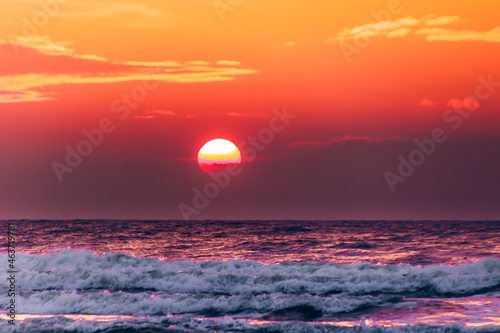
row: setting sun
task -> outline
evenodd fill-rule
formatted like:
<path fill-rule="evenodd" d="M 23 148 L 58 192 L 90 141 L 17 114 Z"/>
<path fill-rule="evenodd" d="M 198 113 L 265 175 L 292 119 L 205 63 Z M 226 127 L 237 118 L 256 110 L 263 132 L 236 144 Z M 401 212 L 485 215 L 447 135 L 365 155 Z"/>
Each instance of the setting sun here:
<path fill-rule="evenodd" d="M 203 171 L 208 172 L 219 166 L 238 164 L 241 163 L 241 154 L 239 150 L 236 145 L 229 141 L 224 139 L 215 139 L 205 143 L 199 151 L 198 156 L 198 162 L 200 166 Z"/>

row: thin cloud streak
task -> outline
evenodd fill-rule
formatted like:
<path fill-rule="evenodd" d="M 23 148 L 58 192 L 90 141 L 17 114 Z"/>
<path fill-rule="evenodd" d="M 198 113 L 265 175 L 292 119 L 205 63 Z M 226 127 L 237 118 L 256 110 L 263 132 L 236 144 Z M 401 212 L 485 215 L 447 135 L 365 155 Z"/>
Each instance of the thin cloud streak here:
<path fill-rule="evenodd" d="M 420 19 L 414 18 L 410 16 L 390 21 L 383 21 L 370 23 L 350 28 L 345 28 L 335 36 L 327 40 L 327 43 L 357 39 L 380 37 L 392 38 L 397 37 L 402 37 L 423 38 L 427 41 L 475 41 L 500 42 L 500 27 L 493 28 L 492 30 L 486 31 L 461 30 L 445 29 L 439 26 L 454 24 L 463 20 L 458 16 L 438 16 L 434 14 L 430 14 Z"/>
<path fill-rule="evenodd" d="M 293 147 L 316 146 L 328 146 L 339 143 L 350 141 L 362 141 L 376 143 L 384 141 L 401 141 L 402 139 L 400 136 L 384 137 L 357 136 L 345 135 L 346 136 L 334 138 L 328 141 L 309 141 L 311 140 L 299 141 L 294 142 L 290 145 Z"/>
<path fill-rule="evenodd" d="M 49 37 L 32 37 L 28 38 L 18 37 L 13 44 L 0 39 L 0 46 L 10 45 L 34 51 L 29 53 L 31 62 L 43 59 L 45 63 L 54 63 L 64 59 L 72 60 L 76 72 L 67 73 L 59 70 L 58 66 L 53 67 L 59 72 L 51 73 L 44 72 L 40 73 L 26 72 L 22 73 L 24 67 L 18 67 L 19 73 L 0 76 L 0 89 L 14 92 L 27 91 L 46 86 L 73 84 L 106 84 L 131 81 L 152 80 L 174 83 L 184 83 L 230 81 L 241 75 L 255 74 L 259 71 L 253 69 L 237 68 L 240 62 L 224 60 L 215 62 L 215 66 L 205 61 L 188 61 L 183 63 L 175 61 L 129 61 L 117 62 L 95 55 L 78 55 L 74 49 L 70 48 L 71 42 L 53 42 Z M 31 101 L 47 100 L 39 94 L 37 95 L 32 92 L 26 92 L 23 101 Z M 1 102 L 16 101 L 15 96 L 3 98 Z M 10 60 L 9 55 L 5 55 L 6 62 Z M 103 68 L 95 69 L 96 64 Z M 91 63 L 94 67 L 89 69 Z M 4 62 L 5 67 L 9 64 Z"/>

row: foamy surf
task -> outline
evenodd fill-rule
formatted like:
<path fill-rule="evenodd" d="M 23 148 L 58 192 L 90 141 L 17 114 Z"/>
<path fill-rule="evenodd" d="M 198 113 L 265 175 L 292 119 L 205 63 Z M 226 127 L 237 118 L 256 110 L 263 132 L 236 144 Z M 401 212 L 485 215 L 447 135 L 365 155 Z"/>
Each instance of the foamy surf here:
<path fill-rule="evenodd" d="M 204 262 L 182 261 L 170 262 L 115 253 L 97 255 L 89 251 L 62 251 L 40 255 L 19 253 L 17 280 L 19 291 L 17 296 L 18 318 L 17 332 L 52 332 L 63 331 L 86 332 L 117 332 L 121 330 L 177 331 L 314 332 L 424 332 L 463 331 L 496 332 L 500 323 L 500 302 L 495 302 L 500 294 L 500 260 L 489 257 L 477 262 L 457 265 L 434 265 L 422 266 L 361 263 L 343 265 L 324 262 L 288 262 L 265 264 L 249 260 L 210 261 Z M 0 270 L 0 301 L 5 304 L 7 295 L 6 270 Z M 0 320 L 2 331 L 13 331 L 3 316 Z M 440 320 L 429 320 L 428 310 L 441 314 Z M 3 253 L 0 260 L 8 260 Z"/>
<path fill-rule="evenodd" d="M 17 277 L 18 285 L 27 290 L 70 290 L 151 291 L 169 293 L 243 295 L 298 295 L 302 294 L 321 295 L 343 294 L 352 295 L 374 295 L 382 293 L 397 295 L 410 295 L 416 293 L 422 296 L 431 295 L 459 296 L 489 291 L 500 287 L 500 260 L 493 258 L 487 258 L 477 262 L 457 265 L 442 265 L 414 266 L 405 264 L 395 265 L 376 265 L 369 263 L 360 263 L 345 265 L 319 262 L 264 264 L 253 261 L 238 260 L 199 262 L 183 261 L 167 262 L 159 260 L 112 253 L 100 256 L 88 251 L 78 251 L 64 250 L 59 252 L 41 255 L 29 255 L 20 253 L 18 257 L 19 272 Z M 1 289 L 7 288 L 5 268 L 0 273 Z M 7 260 L 6 255 L 0 255 L 0 260 Z"/>

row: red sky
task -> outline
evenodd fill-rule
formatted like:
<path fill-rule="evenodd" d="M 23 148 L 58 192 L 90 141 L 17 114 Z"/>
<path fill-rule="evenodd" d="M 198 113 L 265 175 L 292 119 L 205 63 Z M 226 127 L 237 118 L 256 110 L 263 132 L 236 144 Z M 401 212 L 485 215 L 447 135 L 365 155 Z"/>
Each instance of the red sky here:
<path fill-rule="evenodd" d="M 269 127 L 277 109 L 295 115 L 255 156 L 243 156 L 242 173 L 231 177 L 229 185 L 189 218 L 200 219 L 495 219 L 500 218 L 500 136 L 500 26 L 498 1 L 442 3 L 434 1 L 283 1 L 186 1 L 2 0 L 0 10 L 0 218 L 130 218 L 181 219 L 180 203 L 192 207 L 196 190 L 213 181 L 196 163 L 197 150 L 208 140 L 221 137 L 240 145 Z M 446 138 L 402 183 L 398 170 L 400 156 L 408 160 L 417 146 L 413 140 L 431 138 L 435 128 L 441 128 Z M 87 137 L 82 133 L 103 125 L 109 130 L 75 168 L 66 165 L 67 146 L 74 150 Z"/>

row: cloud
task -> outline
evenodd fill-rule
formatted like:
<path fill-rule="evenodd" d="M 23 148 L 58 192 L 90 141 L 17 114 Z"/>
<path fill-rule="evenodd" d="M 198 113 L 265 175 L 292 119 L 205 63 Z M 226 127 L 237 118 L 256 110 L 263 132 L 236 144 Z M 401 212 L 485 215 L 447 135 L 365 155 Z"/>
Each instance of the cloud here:
<path fill-rule="evenodd" d="M 231 113 L 226 113 L 226 115 L 232 117 L 251 118 L 269 118 L 270 116 L 270 114 L 265 113 L 261 112 L 253 113 L 243 113 L 229 112 Z"/>
<path fill-rule="evenodd" d="M 290 41 L 286 43 L 285 42 L 284 46 L 289 47 L 291 47 L 295 45 L 295 42 L 294 41 Z"/>
<path fill-rule="evenodd" d="M 463 30 L 459 31 L 434 27 L 432 28 L 423 28 L 415 31 L 415 35 L 420 35 L 425 36 L 425 40 L 430 41 L 477 41 L 496 42 L 500 42 L 500 27 L 495 28 L 489 31 L 482 32 L 467 30 Z"/>
<path fill-rule="evenodd" d="M 430 14 L 422 18 L 418 19 L 411 16 L 391 21 L 387 21 L 373 22 L 351 28 L 344 28 L 335 36 L 330 38 L 325 42 L 329 43 L 341 41 L 379 37 L 393 38 L 396 37 L 423 37 L 427 41 L 477 41 L 500 42 L 500 26 L 488 31 L 483 31 L 445 29 L 439 26 L 449 25 L 463 20 L 458 16 L 438 16 L 434 14 Z"/>
<path fill-rule="evenodd" d="M 135 61 L 127 61 L 122 63 L 125 65 L 140 67 L 154 67 L 173 68 L 177 68 L 182 66 L 182 63 L 175 61 L 161 61 L 155 62 Z"/>
<path fill-rule="evenodd" d="M 419 103 L 420 106 L 427 107 L 435 107 L 439 105 L 439 104 L 429 99 L 425 98 L 423 98 Z"/>
<path fill-rule="evenodd" d="M 402 28 L 400 29 L 391 31 L 386 34 L 386 35 L 388 38 L 399 37 L 403 37 L 410 33 L 413 30 L 406 28 Z"/>
<path fill-rule="evenodd" d="M 153 119 L 157 117 L 153 115 L 141 115 L 139 116 L 135 116 L 136 119 Z"/>
<path fill-rule="evenodd" d="M 468 97 L 462 100 L 461 100 L 454 98 L 449 100 L 446 105 L 447 107 L 457 109 L 462 109 L 464 108 L 468 110 L 475 110 L 479 108 L 480 106 L 479 102 L 475 99 Z"/>
<path fill-rule="evenodd" d="M 193 118 L 198 117 L 198 115 L 194 115 L 188 114 L 189 115 L 178 114 L 172 111 L 168 110 L 148 110 L 144 112 L 147 114 L 145 115 L 139 115 L 134 118 L 139 119 L 153 119 L 161 117 L 170 117 L 189 118 Z"/>
<path fill-rule="evenodd" d="M 102 61 L 106 61 L 106 58 L 93 55 L 80 55 L 75 52 L 75 50 L 69 47 L 74 43 L 67 41 L 63 41 L 55 42 L 51 40 L 49 36 L 30 36 L 26 37 L 20 36 L 16 36 L 8 41 L 4 40 L 0 40 L 0 44 L 9 44 L 13 47 L 16 52 L 22 47 L 36 50 L 42 54 L 51 55 L 61 55 L 70 56 L 74 58 Z"/>
<path fill-rule="evenodd" d="M 50 100 L 54 99 L 51 94 L 43 93 L 31 90 L 17 91 L 10 91 L 0 90 L 0 103 L 8 103 L 31 102 L 37 102 Z"/>
<path fill-rule="evenodd" d="M 189 68 L 184 68 L 182 73 L 172 74 L 159 72 L 155 73 L 140 72 L 130 73 L 111 73 L 104 76 L 99 73 L 90 74 L 84 73 L 75 75 L 59 74 L 55 75 L 41 74 L 30 74 L 11 76 L 0 76 L 0 88 L 8 90 L 18 91 L 49 86 L 68 84 L 105 84 L 148 80 L 175 83 L 213 82 L 220 81 L 231 81 L 238 75 L 252 74 L 257 71 L 252 70 L 242 69 L 226 70 L 218 68 L 213 68 L 212 72 L 190 72 Z"/>
<path fill-rule="evenodd" d="M 163 82 L 180 83 L 230 81 L 241 75 L 256 74 L 257 70 L 236 67 L 241 63 L 236 61 L 218 61 L 215 66 L 205 61 L 192 61 L 188 62 L 166 61 L 147 62 L 143 61 L 129 61 L 117 62 L 95 55 L 79 55 L 70 46 L 72 42 L 53 42 L 49 37 L 18 37 L 13 41 L 0 40 L 0 63 L 4 69 L 0 75 L 0 90 L 16 92 L 26 91 L 25 98 L 31 97 L 33 101 L 48 98 L 39 94 L 35 96 L 32 91 L 42 87 L 72 84 L 107 84 L 123 82 L 150 80 Z M 9 100 L 14 101 L 18 99 L 4 97 L 4 103 Z M 229 62 L 232 67 L 226 67 Z"/>
<path fill-rule="evenodd" d="M 148 113 L 157 115 L 166 116 L 175 116 L 176 114 L 175 112 L 168 110 L 149 110 L 145 112 Z"/>
<path fill-rule="evenodd" d="M 462 109 L 465 108 L 469 110 L 474 110 L 479 108 L 480 106 L 479 102 L 477 100 L 470 97 L 468 97 L 462 100 L 455 98 L 450 99 L 446 104 L 445 104 L 447 108 L 458 108 Z M 426 98 L 423 98 L 419 103 L 420 106 L 432 108 L 441 105 L 438 103 Z"/>
<path fill-rule="evenodd" d="M 375 143 L 385 141 L 393 141 L 397 140 L 397 141 L 401 140 L 401 136 L 385 137 L 378 137 L 362 136 L 358 136 L 344 135 L 346 136 L 334 138 L 327 141 L 296 141 L 291 144 L 292 147 L 315 146 L 328 146 L 339 143 L 350 141 L 359 141 L 370 142 Z"/>
<path fill-rule="evenodd" d="M 423 22 L 421 20 L 410 17 L 404 17 L 406 18 L 401 18 L 394 21 L 383 21 L 371 23 L 366 24 L 349 29 L 350 28 L 345 28 L 336 36 L 331 38 L 326 42 L 342 41 L 347 40 L 356 39 L 379 36 L 386 36 L 391 33 L 394 35 L 395 31 L 400 31 L 401 34 L 401 29 L 415 26 L 420 24 Z"/>
<path fill-rule="evenodd" d="M 42 53 L 50 55 L 71 55 L 76 56 L 74 50 L 68 47 L 71 43 L 66 41 L 60 42 L 54 42 L 47 36 L 34 36 L 28 37 L 18 36 L 15 41 L 17 45 L 35 49 Z M 7 41 L 1 41 L 5 43 Z"/>
<path fill-rule="evenodd" d="M 427 26 L 434 26 L 450 24 L 456 22 L 460 21 L 460 20 L 459 16 L 442 16 L 438 17 L 434 14 L 431 14 L 427 16 L 424 24 Z"/>

